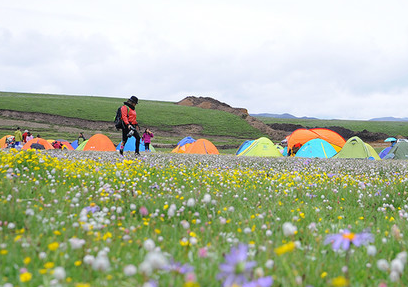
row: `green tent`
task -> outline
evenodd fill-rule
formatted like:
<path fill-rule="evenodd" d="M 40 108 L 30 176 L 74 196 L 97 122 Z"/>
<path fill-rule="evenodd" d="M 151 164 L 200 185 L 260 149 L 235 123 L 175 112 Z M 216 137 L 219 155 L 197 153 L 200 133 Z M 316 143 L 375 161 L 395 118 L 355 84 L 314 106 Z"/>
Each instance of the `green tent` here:
<path fill-rule="evenodd" d="M 77 150 L 83 150 L 85 146 L 88 142 L 90 140 L 86 140 L 82 142 L 76 149 Z"/>
<path fill-rule="evenodd" d="M 386 156 L 385 155 L 384 159 L 408 159 L 408 142 L 404 141 L 398 141 L 390 150 Z"/>
<path fill-rule="evenodd" d="M 267 138 L 263 137 L 253 141 L 249 146 L 240 152 L 237 156 L 251 156 L 270 157 L 283 157 L 283 156 L 277 147 L 272 141 Z"/>
<path fill-rule="evenodd" d="M 353 158 L 372 159 L 379 160 L 381 159 L 375 150 L 368 144 L 363 142 L 359 137 L 356 136 L 351 138 L 347 141 L 343 147 L 333 158 Z"/>

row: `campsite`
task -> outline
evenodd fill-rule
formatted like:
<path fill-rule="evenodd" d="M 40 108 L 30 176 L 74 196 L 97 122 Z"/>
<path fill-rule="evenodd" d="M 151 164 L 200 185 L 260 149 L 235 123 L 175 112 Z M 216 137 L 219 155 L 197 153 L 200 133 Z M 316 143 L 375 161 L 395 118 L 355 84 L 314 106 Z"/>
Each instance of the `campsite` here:
<path fill-rule="evenodd" d="M 167 114 L 167 125 L 153 122 L 162 116 L 145 119 L 145 124 L 156 132 L 152 144 L 155 149 L 135 158 L 130 147 L 123 158 L 118 155 L 119 133 L 112 129 L 112 120 L 103 120 L 101 115 L 90 115 L 76 105 L 71 114 L 87 114 L 87 118 L 76 118 L 67 124 L 69 113 L 47 114 L 44 106 L 36 111 L 27 103 L 25 115 L 36 117 L 30 124 L 15 109 L 2 110 L 2 137 L 12 134 L 16 123 L 39 132 L 44 140 L 33 143 L 48 146 L 46 139 L 66 141 L 71 145 L 81 130 L 85 132 L 87 140 L 80 149 L 1 148 L 0 153 L 0 254 L 1 286 L 223 286 L 231 279 L 239 286 L 408 286 L 406 271 L 407 256 L 407 238 L 404 232 L 408 217 L 408 161 L 404 158 L 408 150 L 403 139 L 408 134 L 403 128 L 387 135 L 388 122 L 383 130 L 376 128 L 369 132 L 383 134 L 381 140 L 370 142 L 358 136 L 344 137 L 325 126 L 303 126 L 290 132 L 267 130 L 263 125 L 228 112 L 176 105 L 181 126 L 170 126 L 177 117 Z M 109 102 L 106 109 L 112 113 L 121 101 L 109 99 L 95 99 L 102 102 Z M 398 137 L 383 158 L 378 155 L 391 144 L 385 141 L 388 136 Z M 157 110 L 170 112 L 170 103 L 157 103 Z M 143 118 L 142 108 L 154 108 L 154 103 L 149 102 L 139 109 L 141 123 Z M 296 146 L 300 148 L 293 157 L 284 154 Z M 201 122 L 212 115 L 207 127 Z M 254 124 L 266 129 L 254 129 Z M 198 118 L 191 119 L 191 114 L 196 114 Z M 12 105 L 12 100 L 4 105 Z"/>

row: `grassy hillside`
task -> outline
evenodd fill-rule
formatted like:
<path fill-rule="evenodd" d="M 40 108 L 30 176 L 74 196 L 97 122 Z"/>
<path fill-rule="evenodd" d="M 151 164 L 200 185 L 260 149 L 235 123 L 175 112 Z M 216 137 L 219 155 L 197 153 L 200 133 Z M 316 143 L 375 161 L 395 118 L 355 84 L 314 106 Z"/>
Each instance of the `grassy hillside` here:
<path fill-rule="evenodd" d="M 216 144 L 238 146 L 243 140 L 257 138 L 264 135 L 258 130 L 249 125 L 246 121 L 235 115 L 225 112 L 177 105 L 173 102 L 155 101 L 140 99 L 140 103 L 137 107 L 138 120 L 142 127 L 149 127 L 154 130 L 167 131 L 171 132 L 171 136 L 165 136 L 158 133 L 155 142 L 173 144 L 181 139 L 180 135 L 172 131 L 174 126 L 180 126 L 194 124 L 202 127 L 201 134 Z M 0 92 L 0 110 L 10 110 L 50 114 L 96 121 L 112 122 L 117 109 L 127 98 L 119 98 L 61 95 Z M 367 130 L 371 132 L 381 132 L 392 135 L 401 135 L 408 138 L 408 124 L 404 122 L 383 122 L 340 120 L 282 119 L 263 117 L 257 117 L 265 123 L 284 123 L 297 124 L 307 127 L 323 127 L 340 126 L 355 131 Z M 78 132 L 61 132 L 55 124 L 49 129 L 36 128 L 35 132 L 50 138 L 65 138 L 69 140 L 74 140 Z M 114 129 L 112 124 L 112 130 L 105 133 L 116 142 L 120 142 L 120 134 Z M 16 126 L 2 126 L 3 132 L 12 131 Z M 30 129 L 29 125 L 20 127 Z M 88 134 L 93 134 L 91 129 Z M 228 137 L 223 139 L 217 137 Z"/>
<path fill-rule="evenodd" d="M 346 128 L 353 131 L 360 131 L 367 130 L 371 132 L 379 132 L 391 135 L 401 135 L 408 138 L 408 122 L 382 121 L 368 121 L 346 120 L 331 120 L 309 119 L 285 119 L 266 117 L 256 117 L 260 120 L 267 124 L 280 123 L 284 123 L 301 125 L 308 128 L 319 127 L 325 127 L 338 126 Z"/>
<path fill-rule="evenodd" d="M 138 120 L 142 127 L 147 127 L 159 129 L 163 131 L 171 131 L 173 126 L 179 126 L 193 124 L 203 126 L 202 134 L 212 136 L 228 136 L 241 139 L 249 139 L 264 136 L 261 132 L 251 126 L 243 119 L 235 115 L 221 111 L 204 109 L 193 107 L 180 106 L 170 102 L 152 101 L 140 99 L 137 109 Z M 0 92 L 0 109 L 51 114 L 97 121 L 113 122 L 116 110 L 127 98 L 116 98 L 85 96 L 56 95 Z"/>

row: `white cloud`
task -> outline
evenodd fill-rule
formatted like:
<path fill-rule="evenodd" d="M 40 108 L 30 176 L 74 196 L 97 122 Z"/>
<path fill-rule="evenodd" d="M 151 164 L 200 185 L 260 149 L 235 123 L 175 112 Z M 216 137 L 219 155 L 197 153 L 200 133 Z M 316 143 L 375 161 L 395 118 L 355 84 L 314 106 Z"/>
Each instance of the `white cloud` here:
<path fill-rule="evenodd" d="M 126 97 L 133 93 L 144 99 L 177 101 L 189 95 L 213 97 L 235 107 L 245 107 L 252 113 L 291 113 L 298 116 L 365 119 L 390 115 L 405 117 L 402 107 L 408 103 L 408 84 L 406 77 L 408 70 L 408 19 L 405 15 L 408 10 L 408 1 L 392 0 L 385 3 L 379 0 L 305 1 L 298 0 L 286 1 L 271 0 L 239 1 L 135 1 L 125 0 L 117 3 L 101 0 L 77 1 L 48 0 L 32 1 L 25 0 L 3 3 L 0 12 L 0 78 L 0 90 Z"/>

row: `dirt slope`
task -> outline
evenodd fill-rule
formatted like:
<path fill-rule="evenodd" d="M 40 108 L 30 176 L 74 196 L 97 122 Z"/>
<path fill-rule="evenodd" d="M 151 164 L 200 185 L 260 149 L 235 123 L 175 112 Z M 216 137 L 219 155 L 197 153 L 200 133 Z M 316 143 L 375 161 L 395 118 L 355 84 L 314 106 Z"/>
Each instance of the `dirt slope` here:
<path fill-rule="evenodd" d="M 206 109 L 214 109 L 223 111 L 231 113 L 236 115 L 242 118 L 248 122 L 251 126 L 259 130 L 268 135 L 269 138 L 273 140 L 281 140 L 285 138 L 289 133 L 286 131 L 280 130 L 276 130 L 259 120 L 254 117 L 250 116 L 247 109 L 241 108 L 234 108 L 226 104 L 212 98 L 208 97 L 199 97 L 189 96 L 177 103 L 178 105 L 191 106 L 198 107 Z"/>

